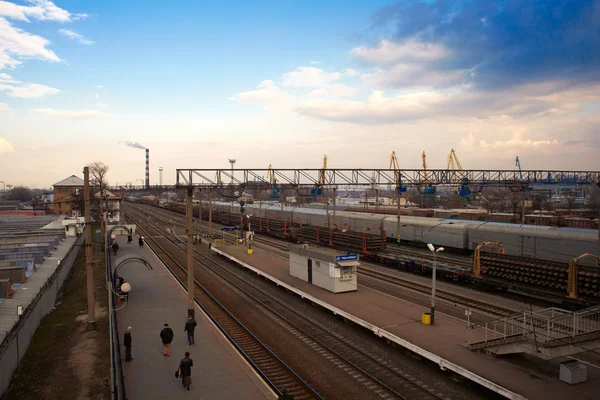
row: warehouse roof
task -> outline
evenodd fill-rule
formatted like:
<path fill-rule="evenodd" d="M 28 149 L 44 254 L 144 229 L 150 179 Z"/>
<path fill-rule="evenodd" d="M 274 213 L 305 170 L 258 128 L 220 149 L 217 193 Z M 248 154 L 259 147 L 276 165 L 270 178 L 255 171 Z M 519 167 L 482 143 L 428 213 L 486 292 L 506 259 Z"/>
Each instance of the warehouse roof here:
<path fill-rule="evenodd" d="M 71 176 L 58 182 L 53 185 L 54 187 L 58 186 L 71 187 L 83 187 L 84 185 L 84 181 L 80 178 L 74 175 Z"/>

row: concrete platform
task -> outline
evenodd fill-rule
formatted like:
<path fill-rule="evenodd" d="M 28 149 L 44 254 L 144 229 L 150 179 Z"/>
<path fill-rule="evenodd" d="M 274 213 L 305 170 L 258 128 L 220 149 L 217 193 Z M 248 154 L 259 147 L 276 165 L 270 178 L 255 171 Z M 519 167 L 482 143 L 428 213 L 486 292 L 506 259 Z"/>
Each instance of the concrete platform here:
<path fill-rule="evenodd" d="M 195 315 L 198 325 L 195 332 L 195 345 L 189 347 L 183 325 L 187 319 L 187 294 L 148 247 L 140 249 L 136 242 L 127 246 L 125 237 L 117 237 L 120 248 L 115 261 L 132 256 L 140 256 L 146 259 L 154 269 L 150 271 L 140 263 L 129 263 L 118 272 L 133 286 L 128 302 L 123 309 L 117 311 L 121 343 L 123 343 L 123 333 L 128 326 L 132 327 L 132 355 L 134 360 L 128 363 L 124 361 L 125 351 L 122 347 L 123 365 L 127 395 L 130 400 L 143 399 L 204 399 L 208 400 L 229 399 L 249 399 L 253 400 L 276 399 L 274 394 L 197 306 Z M 194 364 L 192 371 L 192 386 L 189 392 L 183 388 L 180 379 L 175 378 L 174 374 L 186 351 L 190 351 Z M 170 358 L 164 358 L 162 351 L 162 344 L 159 335 L 164 323 L 169 323 L 175 335 L 172 345 Z M 118 302 L 117 309 L 124 303 Z"/>
<path fill-rule="evenodd" d="M 421 315 L 428 309 L 362 286 L 355 292 L 334 294 L 289 275 L 289 260 L 256 248 L 253 255 L 247 255 L 245 246 L 213 246 L 213 250 L 262 275 L 287 289 L 371 330 L 378 335 L 398 344 L 447 369 L 485 386 L 511 399 L 597 399 L 600 392 L 600 370 L 592 366 L 588 367 L 588 381 L 577 385 L 569 385 L 560 381 L 558 361 L 546 362 L 527 356 L 519 356 L 507 358 L 495 358 L 467 349 L 466 321 L 437 312 L 434 326 L 421 324 Z"/>

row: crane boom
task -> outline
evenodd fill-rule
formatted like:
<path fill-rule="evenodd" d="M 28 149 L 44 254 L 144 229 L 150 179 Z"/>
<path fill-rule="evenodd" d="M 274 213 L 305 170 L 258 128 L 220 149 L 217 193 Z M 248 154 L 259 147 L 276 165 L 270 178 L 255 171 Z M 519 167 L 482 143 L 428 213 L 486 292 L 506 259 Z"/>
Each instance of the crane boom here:
<path fill-rule="evenodd" d="M 427 172 L 426 159 L 426 155 L 424 151 L 422 153 L 422 162 L 424 173 L 424 181 L 425 185 L 429 185 L 429 182 Z"/>

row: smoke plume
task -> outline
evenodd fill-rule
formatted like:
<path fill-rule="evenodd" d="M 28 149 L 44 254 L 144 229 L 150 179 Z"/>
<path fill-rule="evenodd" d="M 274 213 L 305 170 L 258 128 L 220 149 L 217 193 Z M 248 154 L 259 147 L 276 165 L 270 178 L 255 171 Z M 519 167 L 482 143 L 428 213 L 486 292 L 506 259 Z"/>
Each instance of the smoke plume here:
<path fill-rule="evenodd" d="M 129 147 L 145 150 L 147 148 L 137 142 L 125 141 L 121 142 L 118 143 L 122 143 Z"/>

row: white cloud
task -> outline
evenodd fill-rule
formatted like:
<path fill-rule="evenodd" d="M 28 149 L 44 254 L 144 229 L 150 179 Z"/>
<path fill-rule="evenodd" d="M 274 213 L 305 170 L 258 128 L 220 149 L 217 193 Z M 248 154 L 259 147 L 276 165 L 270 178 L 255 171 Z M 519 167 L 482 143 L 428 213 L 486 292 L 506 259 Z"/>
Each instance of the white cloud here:
<path fill-rule="evenodd" d="M 0 83 L 0 91 L 7 91 L 9 97 L 30 98 L 39 98 L 51 94 L 55 94 L 60 93 L 60 90 L 45 85 L 28 83 L 17 85 L 19 86 L 4 84 Z"/>
<path fill-rule="evenodd" d="M 102 85 L 97 85 L 96 88 L 97 89 L 99 90 L 104 88 L 104 86 Z"/>
<path fill-rule="evenodd" d="M 22 62 L 13 57 L 24 58 L 37 58 L 45 61 L 56 62 L 62 61 L 54 52 L 46 48 L 50 43 L 47 39 L 24 31 L 11 25 L 6 19 L 0 17 L 0 69 L 7 67 L 13 68 Z"/>
<path fill-rule="evenodd" d="M 413 39 L 401 44 L 397 44 L 387 40 L 382 40 L 377 47 L 362 46 L 352 49 L 351 53 L 356 59 L 365 64 L 379 66 L 400 63 L 419 63 L 436 61 L 445 58 L 450 54 L 449 50 L 440 45 L 421 42 Z"/>
<path fill-rule="evenodd" d="M 349 68 L 345 70 L 344 69 L 343 76 L 351 77 L 356 76 L 359 74 L 357 70 L 350 68 Z"/>
<path fill-rule="evenodd" d="M 0 73 L 0 83 L 19 83 L 19 81 L 13 79 L 11 75 L 4 73 Z"/>
<path fill-rule="evenodd" d="M 92 110 L 73 111 L 71 110 L 58 110 L 50 108 L 37 108 L 32 111 L 34 111 L 43 114 L 59 117 L 64 117 L 78 119 L 97 118 L 109 116 L 110 114 L 98 111 Z"/>
<path fill-rule="evenodd" d="M 558 140 L 533 140 L 529 138 L 522 138 L 522 134 L 516 133 L 509 139 L 505 140 L 499 140 L 489 143 L 487 141 L 483 140 L 480 141 L 480 146 L 485 149 L 508 149 L 512 148 L 519 149 L 535 148 L 540 147 L 555 145 L 559 145 Z"/>
<path fill-rule="evenodd" d="M 0 138 L 0 153 L 6 153 L 13 152 L 15 151 L 13 145 L 5 139 L 1 137 Z"/>
<path fill-rule="evenodd" d="M 314 65 L 317 65 L 322 64 L 318 61 L 311 61 L 310 63 Z"/>
<path fill-rule="evenodd" d="M 8 109 L 8 104 L 4 103 L 0 103 L 0 112 L 1 112 Z"/>
<path fill-rule="evenodd" d="M 328 73 L 319 68 L 313 67 L 299 67 L 294 71 L 283 74 L 282 81 L 284 86 L 302 88 L 321 87 L 335 81 L 339 80 L 341 76 L 340 72 Z"/>
<path fill-rule="evenodd" d="M 48 21 L 69 22 L 82 19 L 87 18 L 88 14 L 74 14 L 55 5 L 52 1 L 44 0 L 26 0 L 32 6 L 24 6 L 4 1 L 0 1 L 0 17 L 5 17 L 25 21 L 29 21 L 28 17 L 42 21 Z"/>
<path fill-rule="evenodd" d="M 90 45 L 94 44 L 94 42 L 85 38 L 81 35 L 73 31 L 65 29 L 60 29 L 58 32 L 62 35 L 73 40 L 75 40 L 82 44 L 86 45 Z"/>
<path fill-rule="evenodd" d="M 293 96 L 282 90 L 271 80 L 265 80 L 259 84 L 257 89 L 255 90 L 239 93 L 232 97 L 230 99 L 239 103 L 260 104 L 265 104 L 287 102 L 292 101 Z"/>
<path fill-rule="evenodd" d="M 461 70 L 437 71 L 428 70 L 419 64 L 399 64 L 393 66 L 388 69 L 379 69 L 375 72 L 371 74 L 364 74 L 361 76 L 364 83 L 377 88 L 404 87 L 446 87 L 451 86 L 459 81 L 465 72 Z"/>

